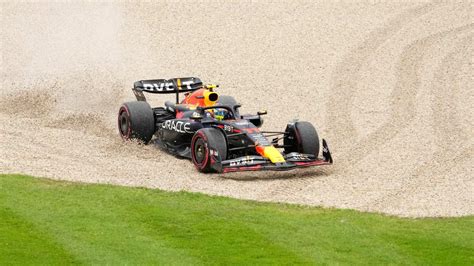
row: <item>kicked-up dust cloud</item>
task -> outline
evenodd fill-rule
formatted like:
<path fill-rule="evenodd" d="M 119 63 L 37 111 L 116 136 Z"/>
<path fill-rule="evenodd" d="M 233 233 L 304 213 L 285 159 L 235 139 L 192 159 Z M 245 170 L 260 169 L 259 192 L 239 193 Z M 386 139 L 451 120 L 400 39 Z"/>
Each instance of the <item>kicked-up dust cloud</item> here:
<path fill-rule="evenodd" d="M 460 216 L 474 213 L 473 150 L 474 98 L 472 74 L 473 34 L 472 6 L 469 2 L 447 3 L 333 3 L 300 1 L 267 3 L 254 1 L 243 4 L 214 1 L 177 3 L 19 3 L 1 2 L 1 12 L 0 173 L 20 173 L 65 180 L 151 187 L 169 190 L 187 190 L 254 200 L 286 202 L 373 211 L 403 216 Z M 175 158 L 153 147 L 121 142 L 116 129 L 116 114 L 121 102 L 135 100 L 130 89 L 135 80 L 179 77 L 196 76 L 207 82 L 220 84 L 219 93 L 233 96 L 242 103 L 244 112 L 252 113 L 262 109 L 268 109 L 264 129 L 283 130 L 287 122 L 295 118 L 316 124 L 320 136 L 327 139 L 335 160 L 334 166 L 282 173 L 263 172 L 222 175 L 198 173 L 190 161 Z M 167 96 L 152 98 L 154 105 L 161 105 Z"/>

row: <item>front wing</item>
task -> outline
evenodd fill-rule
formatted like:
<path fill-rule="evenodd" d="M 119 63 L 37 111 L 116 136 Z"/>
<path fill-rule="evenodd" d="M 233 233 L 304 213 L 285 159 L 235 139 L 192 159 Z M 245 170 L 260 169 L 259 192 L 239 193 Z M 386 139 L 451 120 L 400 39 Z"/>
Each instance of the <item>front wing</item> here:
<path fill-rule="evenodd" d="M 269 159 L 262 156 L 245 156 L 220 162 L 217 160 L 214 161 L 213 166 L 214 170 L 220 173 L 238 172 L 245 171 L 261 171 L 265 170 L 278 171 L 285 171 L 294 169 L 314 166 L 329 165 L 333 163 L 333 161 L 326 141 L 323 138 L 322 145 L 323 143 L 322 158 L 318 158 L 313 155 L 294 152 L 285 155 L 284 157 L 286 162 L 273 164 Z"/>

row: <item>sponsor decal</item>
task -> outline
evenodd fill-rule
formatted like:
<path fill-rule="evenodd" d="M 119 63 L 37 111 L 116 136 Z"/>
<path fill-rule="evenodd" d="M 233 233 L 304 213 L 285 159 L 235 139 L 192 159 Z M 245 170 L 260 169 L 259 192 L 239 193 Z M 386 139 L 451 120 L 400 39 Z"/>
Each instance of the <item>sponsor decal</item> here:
<path fill-rule="evenodd" d="M 191 84 L 193 84 L 193 81 L 191 80 L 187 81 L 183 81 L 182 84 L 182 85 L 186 86 L 187 91 L 188 90 L 191 90 L 192 89 Z M 180 85 L 180 89 L 182 88 Z"/>
<path fill-rule="evenodd" d="M 247 157 L 239 159 L 231 160 L 229 166 L 233 167 L 234 166 L 239 166 L 244 165 L 253 164 L 254 162 L 253 158 L 252 158 L 248 156 Z"/>
<path fill-rule="evenodd" d="M 233 127 L 229 125 L 224 125 L 224 130 L 229 132 L 233 132 Z"/>
<path fill-rule="evenodd" d="M 251 133 L 253 134 L 249 134 L 253 140 L 261 145 L 266 146 L 270 146 L 270 143 L 264 135 L 260 133 Z"/>
<path fill-rule="evenodd" d="M 190 127 L 191 123 L 182 121 L 170 120 L 166 120 L 166 121 L 162 123 L 162 128 L 178 132 L 179 133 L 193 133 Z"/>
<path fill-rule="evenodd" d="M 293 156 L 292 155 L 292 159 L 303 161 L 307 161 L 311 159 L 308 156 L 300 154 L 298 154 Z"/>
<path fill-rule="evenodd" d="M 165 91 L 171 92 L 175 90 L 174 87 L 174 83 L 172 82 L 166 81 L 168 82 L 152 83 L 143 83 L 143 90 L 147 91 L 156 92 L 167 92 Z M 191 84 L 193 84 L 193 80 L 188 80 L 190 81 L 185 81 L 181 82 L 178 86 L 178 90 L 182 90 L 182 89 L 184 85 L 186 90 L 190 90 L 192 89 Z"/>

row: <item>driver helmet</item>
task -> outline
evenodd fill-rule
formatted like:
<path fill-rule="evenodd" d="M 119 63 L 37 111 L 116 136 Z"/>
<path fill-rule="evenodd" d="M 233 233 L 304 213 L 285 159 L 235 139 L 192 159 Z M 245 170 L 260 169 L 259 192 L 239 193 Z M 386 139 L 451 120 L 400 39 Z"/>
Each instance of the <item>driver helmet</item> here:
<path fill-rule="evenodd" d="M 222 108 L 218 108 L 214 110 L 214 118 L 219 121 L 224 120 L 224 119 L 227 114 L 227 110 L 226 110 Z"/>

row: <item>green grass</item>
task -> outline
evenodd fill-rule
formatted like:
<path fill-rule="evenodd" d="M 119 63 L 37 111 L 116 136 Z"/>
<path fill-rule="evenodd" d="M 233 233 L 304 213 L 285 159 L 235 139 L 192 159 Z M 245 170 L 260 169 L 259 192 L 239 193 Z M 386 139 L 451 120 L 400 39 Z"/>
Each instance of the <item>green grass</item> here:
<path fill-rule="evenodd" d="M 474 238 L 473 227 L 474 217 L 442 219 L 404 219 L 347 210 L 325 209 L 282 204 L 259 203 L 185 192 L 173 193 L 147 189 L 62 182 L 15 175 L 0 175 L 0 265 L 11 264 L 91 264 L 95 263 L 120 264 L 305 264 L 430 264 L 474 265 Z"/>

